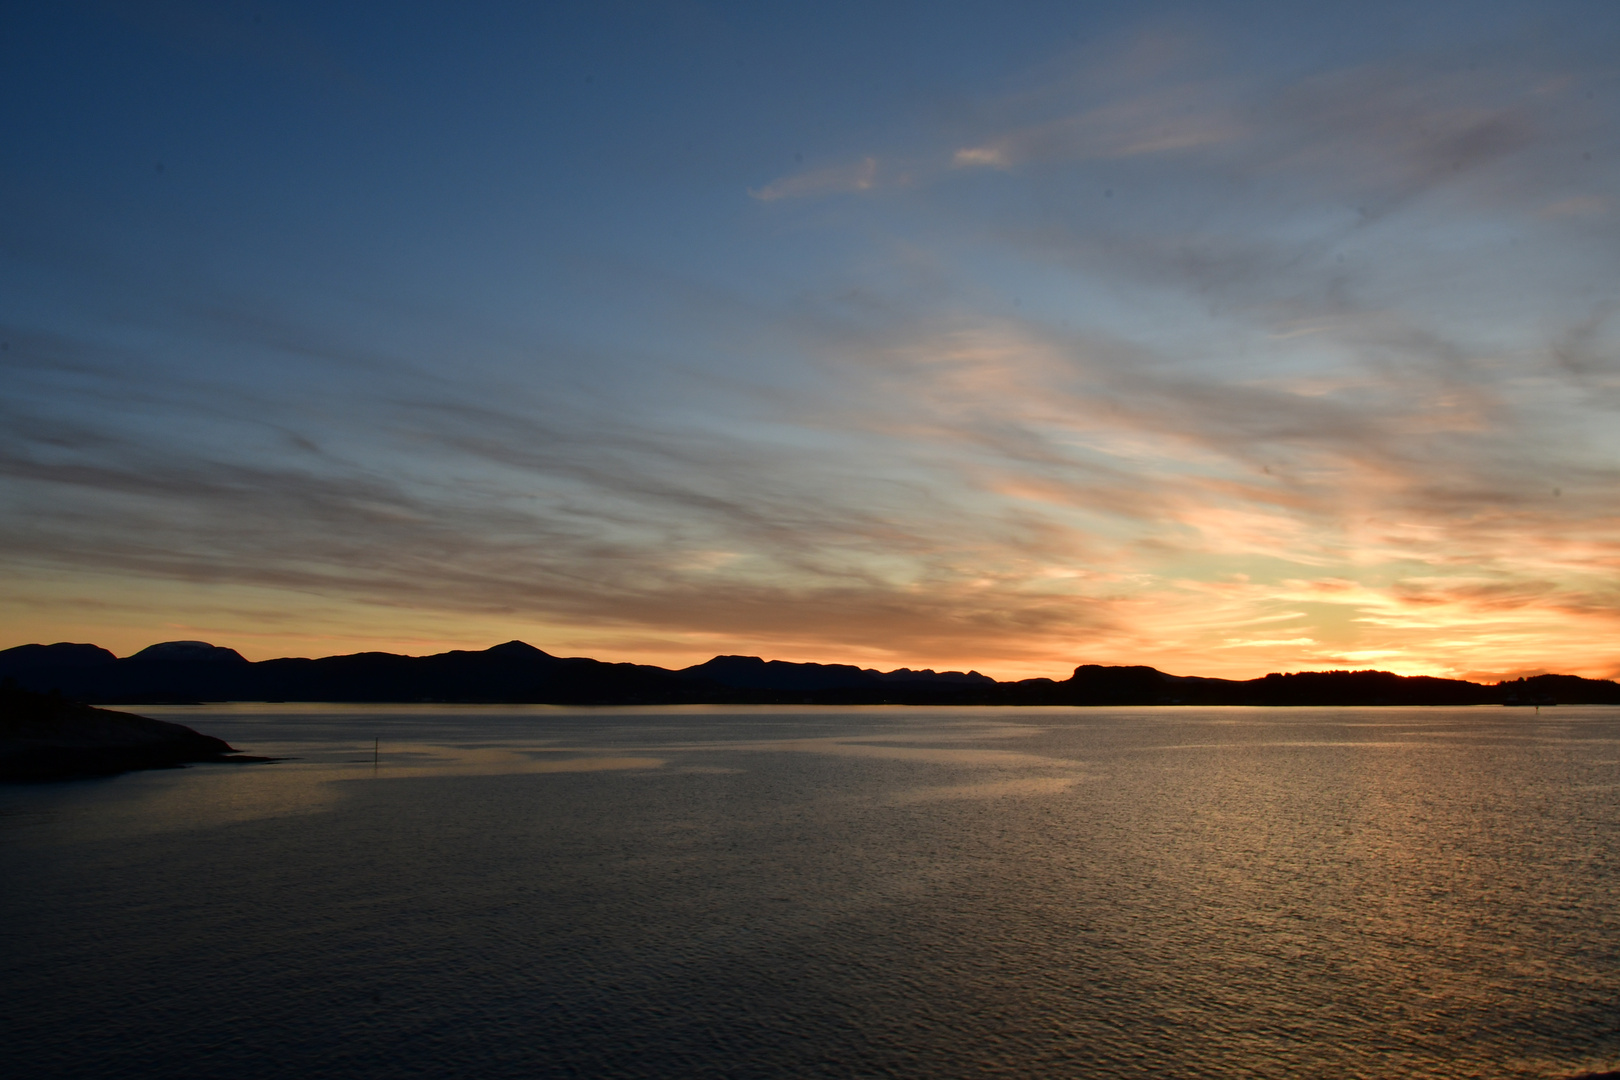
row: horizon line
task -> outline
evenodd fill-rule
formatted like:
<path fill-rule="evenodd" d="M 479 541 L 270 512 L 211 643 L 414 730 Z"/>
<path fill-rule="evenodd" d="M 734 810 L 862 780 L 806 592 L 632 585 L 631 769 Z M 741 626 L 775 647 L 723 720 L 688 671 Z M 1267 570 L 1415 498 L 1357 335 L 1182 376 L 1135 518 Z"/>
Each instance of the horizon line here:
<path fill-rule="evenodd" d="M 123 657 L 93 642 L 28 642 L 0 649 L 0 655 L 27 647 L 50 648 L 64 645 L 97 648 L 113 655 L 115 662 L 130 660 L 151 649 L 166 645 L 197 645 L 230 651 L 250 665 L 284 660 L 320 660 L 351 656 L 378 655 L 423 659 L 455 653 L 482 654 L 505 645 L 521 645 L 558 660 L 586 660 L 608 664 L 626 664 L 677 673 L 725 658 L 754 659 L 762 662 L 821 667 L 847 667 L 886 675 L 908 670 L 920 673 L 979 675 L 1003 686 L 1047 678 L 1051 682 L 1064 682 L 1082 668 L 1144 668 L 1172 677 L 1224 682 L 1249 682 L 1277 676 L 1344 673 L 1349 674 L 1372 673 L 1385 674 L 1404 679 L 1432 679 L 1488 686 L 1494 683 L 1476 679 L 1426 674 L 1407 674 L 1385 668 L 1323 668 L 1268 672 L 1243 678 L 1177 674 L 1143 663 L 1076 663 L 1064 677 L 1031 676 L 1020 679 L 998 679 L 974 669 L 901 666 L 886 670 L 844 662 L 779 660 L 748 653 L 718 653 L 708 660 L 682 667 L 671 667 L 634 661 L 608 660 L 586 655 L 566 656 L 553 653 L 521 639 L 513 638 L 480 649 L 455 648 L 424 654 L 400 653 L 377 649 L 317 656 L 281 656 L 252 661 L 233 648 L 198 639 L 178 639 L 156 642 Z M 1544 676 L 1590 678 L 1545 669 L 1511 675 L 1485 676 L 1495 680 L 1494 685 Z M 1614 677 L 1589 680 L 1620 683 Z"/>

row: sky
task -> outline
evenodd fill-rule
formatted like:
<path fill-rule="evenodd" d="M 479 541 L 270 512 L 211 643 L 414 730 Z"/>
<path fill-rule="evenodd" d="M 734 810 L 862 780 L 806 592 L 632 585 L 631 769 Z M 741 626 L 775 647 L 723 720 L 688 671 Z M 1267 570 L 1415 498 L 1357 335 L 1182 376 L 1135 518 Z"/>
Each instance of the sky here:
<path fill-rule="evenodd" d="M 1077 663 L 1146 663 L 1174 673 L 1232 677 L 1349 667 L 1488 679 L 1547 671 L 1620 676 L 1620 5 L 1597 2 L 1120 3 L 273 3 L 68 1 L 4 6 L 0 33 L 0 643 L 92 641 L 125 655 L 158 640 L 205 639 L 256 659 L 380 649 L 417 654 L 523 639 L 552 653 L 681 666 L 721 654 L 1062 678 Z"/>

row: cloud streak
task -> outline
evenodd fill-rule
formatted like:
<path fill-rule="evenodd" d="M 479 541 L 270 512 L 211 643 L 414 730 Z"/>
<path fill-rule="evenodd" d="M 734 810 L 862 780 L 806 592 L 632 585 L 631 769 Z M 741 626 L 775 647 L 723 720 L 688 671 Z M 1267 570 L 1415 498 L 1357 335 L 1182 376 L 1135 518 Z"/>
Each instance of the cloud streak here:
<path fill-rule="evenodd" d="M 762 202 L 767 202 L 832 194 L 869 191 L 878 186 L 879 168 L 877 158 L 869 156 L 852 163 L 826 167 L 785 176 L 749 192 L 752 197 Z"/>
<path fill-rule="evenodd" d="M 230 302 L 188 280 L 128 288 L 123 309 L 7 306 L 0 427 L 0 548 L 13 581 L 7 618 L 66 637 L 110 625 L 144 645 L 140 610 L 163 609 L 176 637 L 260 634 L 260 651 L 337 651 L 331 642 L 473 646 L 516 635 L 556 651 L 684 663 L 720 652 L 1061 676 L 1076 662 L 1148 662 L 1176 672 L 1251 676 L 1269 670 L 1366 666 L 1472 676 L 1554 668 L 1599 676 L 1617 673 L 1620 444 L 1611 427 L 1620 379 L 1615 317 L 1620 238 L 1612 211 L 1612 64 L 1576 57 L 1561 64 L 1495 44 L 1253 66 L 1212 33 L 1169 35 L 1147 28 L 1109 55 L 1060 54 L 933 117 L 826 140 L 821 166 L 781 176 L 743 195 L 733 172 L 721 184 L 731 218 L 595 226 L 632 251 L 619 261 L 567 255 L 566 234 L 496 246 L 436 250 L 431 304 L 412 306 L 378 284 L 335 296 L 241 284 Z"/>

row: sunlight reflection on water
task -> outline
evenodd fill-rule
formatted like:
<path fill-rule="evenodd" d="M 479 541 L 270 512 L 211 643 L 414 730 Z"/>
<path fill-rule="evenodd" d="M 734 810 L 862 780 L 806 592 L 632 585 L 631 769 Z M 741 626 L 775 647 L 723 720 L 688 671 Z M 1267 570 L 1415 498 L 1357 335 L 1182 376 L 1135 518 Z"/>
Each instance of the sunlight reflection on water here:
<path fill-rule="evenodd" d="M 259 706 L 148 709 L 282 761 L 264 765 L 215 766 L 0 791 L 0 870 L 13 886 L 0 898 L 0 1007 L 19 1022 L 0 1046 L 0 1071 L 9 1076 L 398 1076 L 856 1076 L 1552 1077 L 1620 1065 L 1620 882 L 1620 710 L 1562 709 L 1538 721 L 1507 710 L 1286 710 L 560 709 L 555 708 Z"/>

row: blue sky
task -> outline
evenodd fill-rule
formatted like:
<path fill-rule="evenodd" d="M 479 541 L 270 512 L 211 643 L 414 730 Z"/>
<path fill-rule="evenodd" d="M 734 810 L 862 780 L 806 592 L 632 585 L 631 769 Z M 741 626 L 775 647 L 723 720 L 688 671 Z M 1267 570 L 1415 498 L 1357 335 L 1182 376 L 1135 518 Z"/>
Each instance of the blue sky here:
<path fill-rule="evenodd" d="M 681 664 L 719 653 L 1058 675 L 1077 662 L 1143 662 L 1186 673 L 1241 675 L 1343 666 L 1472 676 L 1546 670 L 1617 673 L 1617 314 L 1620 13 L 1611 4 L 349 5 L 109 3 L 16 5 L 0 17 L 0 365 L 7 374 L 0 439 L 0 611 L 15 640 L 92 640 L 126 653 L 154 640 L 203 637 L 258 657 L 382 648 L 419 652 L 520 638 L 555 652 Z"/>

